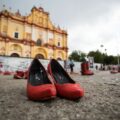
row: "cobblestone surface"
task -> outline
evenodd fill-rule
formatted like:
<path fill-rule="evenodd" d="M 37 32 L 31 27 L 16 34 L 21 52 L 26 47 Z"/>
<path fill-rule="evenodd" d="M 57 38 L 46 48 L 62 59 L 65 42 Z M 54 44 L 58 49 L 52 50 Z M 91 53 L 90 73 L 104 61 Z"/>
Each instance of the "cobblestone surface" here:
<path fill-rule="evenodd" d="M 82 76 L 79 74 L 73 74 L 71 77 L 85 89 L 85 96 L 79 100 L 75 101 L 72 101 L 61 98 L 58 97 L 53 100 L 49 100 L 44 102 L 37 102 L 29 101 L 26 96 L 26 86 L 27 80 L 21 79 L 22 80 L 17 80 L 13 79 L 13 76 L 6 76 L 0 75 L 0 120 L 120 120 L 120 73 L 114 74 L 110 74 L 110 72 L 106 71 L 96 71 L 94 76 Z"/>

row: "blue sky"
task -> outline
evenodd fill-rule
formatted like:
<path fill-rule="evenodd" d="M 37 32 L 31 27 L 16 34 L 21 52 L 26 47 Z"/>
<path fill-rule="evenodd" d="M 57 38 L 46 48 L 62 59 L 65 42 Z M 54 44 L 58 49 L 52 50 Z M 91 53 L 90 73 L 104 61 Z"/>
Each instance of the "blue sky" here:
<path fill-rule="evenodd" d="M 12 8 L 11 11 L 14 12 L 18 10 L 19 9 L 23 16 L 24 15 L 29 14 L 31 9 L 33 6 L 40 7 L 40 6 L 44 8 L 44 10 L 49 12 L 50 13 L 50 17 L 53 23 L 57 26 L 59 25 L 62 28 L 66 29 L 68 32 L 68 41 L 69 53 L 73 51 L 74 50 L 79 50 L 87 53 L 90 51 L 99 49 L 101 52 L 105 52 L 105 49 L 107 49 L 107 54 L 111 55 L 115 55 L 120 54 L 120 49 L 119 45 L 120 41 L 120 0 L 58 0 L 60 1 L 54 0 L 0 0 L 0 10 L 2 10 L 4 3 L 6 7 L 6 9 Z M 105 47 L 100 47 L 101 44 L 105 45 L 103 46 Z"/>

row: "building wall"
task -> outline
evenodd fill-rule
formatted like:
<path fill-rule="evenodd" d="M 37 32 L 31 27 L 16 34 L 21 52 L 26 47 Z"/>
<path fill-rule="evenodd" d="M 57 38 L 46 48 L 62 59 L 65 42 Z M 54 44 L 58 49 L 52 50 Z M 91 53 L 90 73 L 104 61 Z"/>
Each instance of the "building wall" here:
<path fill-rule="evenodd" d="M 33 7 L 30 14 L 27 16 L 20 16 L 22 15 L 18 12 L 14 13 L 10 13 L 9 11 L 5 10 L 1 11 L 0 14 L 0 55 L 10 56 L 14 53 L 18 54 L 21 57 L 27 57 L 32 58 L 36 57 L 37 54 L 41 55 L 45 58 L 43 59 L 49 59 L 53 58 L 57 59 L 66 60 L 67 58 L 68 49 L 67 44 L 67 32 L 59 27 L 55 27 L 50 20 L 49 15 L 49 13 L 44 11 L 43 8 L 39 8 Z M 38 44 L 42 44 L 40 45 L 35 45 L 37 44 L 37 40 L 42 41 Z M 14 37 L 17 36 L 18 38 Z"/>

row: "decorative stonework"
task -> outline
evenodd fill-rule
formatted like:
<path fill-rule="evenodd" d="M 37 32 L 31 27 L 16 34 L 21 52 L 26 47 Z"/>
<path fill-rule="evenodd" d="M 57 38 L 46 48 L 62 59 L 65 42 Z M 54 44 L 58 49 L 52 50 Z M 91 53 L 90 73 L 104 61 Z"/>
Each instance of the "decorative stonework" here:
<path fill-rule="evenodd" d="M 7 10 L 4 10 L 0 12 L 0 40 L 1 47 L 5 49 L 6 52 L 4 52 L 5 55 L 7 56 L 11 54 L 11 53 L 9 50 L 11 45 L 14 44 L 21 46 L 21 52 L 19 53 L 20 57 L 35 57 L 36 54 L 41 55 L 43 55 L 45 59 L 49 59 L 53 54 L 53 57 L 57 59 L 57 50 L 60 50 L 62 58 L 64 60 L 68 58 L 63 56 L 67 56 L 68 49 L 67 44 L 67 33 L 66 31 L 61 29 L 59 26 L 57 27 L 54 25 L 52 23 L 49 16 L 49 13 L 45 11 L 44 10 L 42 7 L 36 8 L 38 7 L 33 7 L 30 14 L 26 16 L 22 16 L 18 9 L 18 11 L 16 13 L 12 13 Z M 42 42 L 41 45 L 36 45 L 37 41 L 39 38 Z M 3 55 L 3 51 L 0 48 L 0 55 Z M 53 51 L 53 53 L 50 53 L 49 54 L 49 50 Z M 17 52 L 14 49 L 13 53 Z M 36 49 L 38 49 L 40 50 L 36 52 Z M 58 42 L 59 42 L 60 46 L 58 46 Z M 5 42 L 2 45 L 1 43 Z M 19 34 L 16 36 L 14 35 Z M 13 37 L 18 37 L 16 38 Z M 27 54 L 26 52 L 27 50 Z"/>

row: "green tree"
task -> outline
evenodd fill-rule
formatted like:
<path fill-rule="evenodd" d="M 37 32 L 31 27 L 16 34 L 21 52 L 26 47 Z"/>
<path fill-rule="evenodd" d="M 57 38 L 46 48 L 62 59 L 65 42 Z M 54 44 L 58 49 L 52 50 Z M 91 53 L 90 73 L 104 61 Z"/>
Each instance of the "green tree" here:
<path fill-rule="evenodd" d="M 111 56 L 113 55 L 108 56 L 107 54 L 103 53 L 102 53 L 98 50 L 94 51 L 91 51 L 87 54 L 89 55 L 87 55 L 83 52 L 75 50 L 69 55 L 69 59 L 71 59 L 75 61 L 81 62 L 85 60 L 84 59 L 86 56 L 94 57 L 94 62 L 96 63 L 100 63 L 108 65 L 111 64 L 118 64 L 118 56 Z M 120 61 L 120 56 L 119 59 Z"/>
<path fill-rule="evenodd" d="M 95 57 L 94 58 L 95 63 L 100 63 L 109 65 L 110 64 L 117 64 L 118 62 L 118 57 L 116 56 L 111 56 L 113 55 L 108 56 L 107 54 L 103 53 L 102 53 L 98 50 L 96 51 L 91 51 L 88 53 L 88 57 L 89 56 Z"/>
<path fill-rule="evenodd" d="M 84 57 L 87 55 L 83 52 L 79 51 L 76 50 L 74 51 L 69 55 L 69 59 L 73 59 L 72 60 L 80 62 L 84 60 Z"/>
<path fill-rule="evenodd" d="M 83 62 L 84 61 L 86 56 L 87 56 L 85 53 L 81 52 L 80 58 L 80 62 Z"/>
<path fill-rule="evenodd" d="M 98 50 L 96 51 L 90 51 L 88 54 L 88 56 L 94 57 L 94 62 L 97 63 L 103 63 L 103 57 L 102 53 Z"/>

